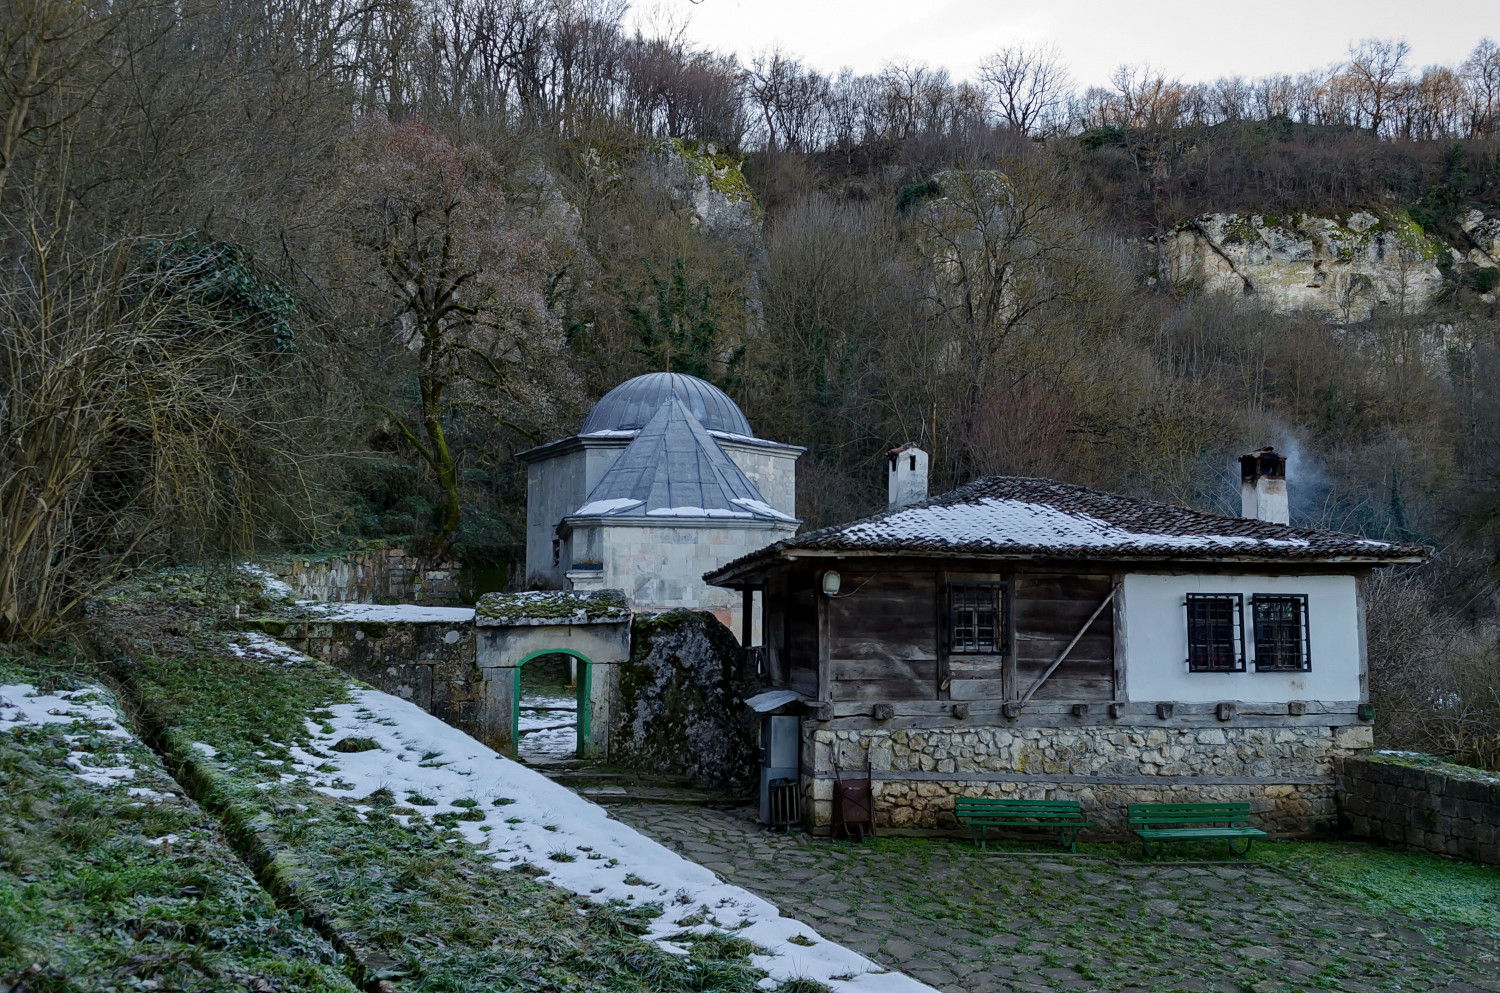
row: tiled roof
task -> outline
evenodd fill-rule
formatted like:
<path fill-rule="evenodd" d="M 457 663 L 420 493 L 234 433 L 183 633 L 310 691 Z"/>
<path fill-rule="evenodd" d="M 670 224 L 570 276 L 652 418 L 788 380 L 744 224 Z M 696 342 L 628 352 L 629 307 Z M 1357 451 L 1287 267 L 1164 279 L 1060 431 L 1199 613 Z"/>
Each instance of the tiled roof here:
<path fill-rule="evenodd" d="M 899 508 L 856 522 L 816 530 L 777 543 L 725 566 L 710 577 L 725 578 L 740 567 L 794 549 L 860 552 L 992 554 L 1053 557 L 1308 560 L 1356 559 L 1376 562 L 1409 560 L 1426 556 L 1422 547 L 1374 540 L 1344 533 L 1291 527 L 1257 520 L 1223 516 L 1103 492 L 1052 480 L 1015 477 L 987 477 L 920 504 Z"/>
<path fill-rule="evenodd" d="M 652 417 L 599 480 L 583 504 L 570 517 L 629 517 L 763 519 L 790 522 L 794 520 L 769 506 L 754 485 L 719 446 L 683 401 L 670 392 Z"/>

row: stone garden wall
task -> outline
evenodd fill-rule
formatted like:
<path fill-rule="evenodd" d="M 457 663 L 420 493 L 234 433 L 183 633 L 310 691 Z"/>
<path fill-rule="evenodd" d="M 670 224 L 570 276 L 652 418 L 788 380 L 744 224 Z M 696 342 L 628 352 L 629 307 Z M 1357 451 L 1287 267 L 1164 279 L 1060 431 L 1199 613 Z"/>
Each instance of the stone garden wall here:
<path fill-rule="evenodd" d="M 1257 825 L 1277 835 L 1304 835 L 1332 830 L 1336 814 L 1334 760 L 1372 744 L 1369 726 L 1328 726 L 1156 728 L 1113 726 L 1059 728 L 999 727 L 920 729 L 831 729 L 808 722 L 803 727 L 804 796 L 814 832 L 826 830 L 831 820 L 832 785 L 835 777 L 860 778 L 868 768 L 874 794 L 876 827 L 934 831 L 957 831 L 952 802 L 958 796 L 1078 800 L 1095 826 L 1094 836 L 1124 836 L 1129 802 L 1249 801 Z"/>
<path fill-rule="evenodd" d="M 1347 834 L 1492 864 L 1500 864 L 1500 775 L 1445 763 L 1424 755 L 1371 753 L 1338 760 L 1336 769 L 1341 830 Z"/>
<path fill-rule="evenodd" d="M 418 602 L 441 605 L 460 605 L 463 601 L 457 563 L 422 564 L 417 557 L 402 547 L 377 546 L 359 550 L 265 562 L 264 567 L 292 587 L 299 597 L 326 602 L 349 602 L 372 603 Z"/>
<path fill-rule="evenodd" d="M 476 641 L 472 622 L 396 622 L 317 621 L 289 623 L 260 622 L 258 626 L 301 652 L 329 661 L 348 674 L 380 690 L 411 701 L 448 724 L 482 739 L 483 682 L 476 664 Z"/>

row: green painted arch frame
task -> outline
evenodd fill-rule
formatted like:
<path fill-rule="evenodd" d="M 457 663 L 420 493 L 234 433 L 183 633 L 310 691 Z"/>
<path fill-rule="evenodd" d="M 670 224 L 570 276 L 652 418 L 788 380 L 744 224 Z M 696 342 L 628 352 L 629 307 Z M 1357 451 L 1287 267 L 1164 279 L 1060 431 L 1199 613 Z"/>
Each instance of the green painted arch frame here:
<path fill-rule="evenodd" d="M 566 655 L 576 659 L 581 663 L 577 681 L 577 731 L 575 757 L 584 758 L 591 740 L 590 707 L 593 661 L 577 650 L 558 648 L 547 648 L 530 652 L 520 659 L 514 667 L 512 698 L 511 729 L 511 739 L 516 755 L 519 755 L 519 712 L 522 700 L 521 681 L 521 671 L 525 664 L 535 658 L 550 655 Z"/>

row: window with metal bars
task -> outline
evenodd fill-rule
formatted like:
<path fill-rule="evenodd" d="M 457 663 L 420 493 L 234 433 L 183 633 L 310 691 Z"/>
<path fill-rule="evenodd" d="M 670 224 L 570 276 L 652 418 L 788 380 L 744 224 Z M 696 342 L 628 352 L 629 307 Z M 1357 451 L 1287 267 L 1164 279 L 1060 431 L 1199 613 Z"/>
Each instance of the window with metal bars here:
<path fill-rule="evenodd" d="M 1243 631 L 1243 599 L 1241 594 L 1187 594 L 1186 602 L 1188 637 L 1188 668 L 1190 672 L 1240 672 L 1245 670 Z"/>
<path fill-rule="evenodd" d="M 1306 595 L 1271 595 L 1257 594 L 1252 597 L 1256 671 L 1310 671 L 1310 650 L 1308 616 L 1308 599 Z"/>
<path fill-rule="evenodd" d="M 949 654 L 969 654 L 1002 655 L 1008 651 L 1007 583 L 954 583 L 948 587 L 949 619 Z"/>

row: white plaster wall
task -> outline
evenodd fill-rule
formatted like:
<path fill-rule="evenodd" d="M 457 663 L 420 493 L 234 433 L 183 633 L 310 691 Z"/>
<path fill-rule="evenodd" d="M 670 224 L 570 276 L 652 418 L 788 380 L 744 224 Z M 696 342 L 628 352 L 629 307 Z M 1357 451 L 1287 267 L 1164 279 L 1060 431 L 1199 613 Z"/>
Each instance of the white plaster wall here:
<path fill-rule="evenodd" d="M 795 484 L 795 465 L 802 452 L 796 447 L 739 444 L 720 438 L 718 444 L 754 485 L 768 504 L 780 512 L 792 517 L 796 517 Z"/>
<path fill-rule="evenodd" d="M 582 540 L 584 530 L 598 533 L 603 552 L 603 569 L 587 577 L 587 589 L 616 588 L 623 589 L 633 609 L 641 610 L 664 610 L 680 608 L 711 611 L 739 635 L 742 630 L 742 595 L 737 591 L 711 586 L 702 580 L 703 574 L 795 532 L 794 524 L 771 528 L 683 527 L 612 525 L 600 528 L 575 529 L 574 542 Z"/>
<path fill-rule="evenodd" d="M 1182 703 L 1316 701 L 1362 701 L 1356 577 L 1348 576 L 1126 575 L 1123 581 L 1125 658 L 1124 699 L 1134 701 L 1173 701 Z M 1187 667 L 1187 628 L 1185 598 L 1186 593 L 1238 593 L 1244 596 L 1246 671 L 1238 673 L 1189 673 Z M 1255 671 L 1251 595 L 1256 594 L 1307 594 L 1311 672 L 1263 673 Z"/>
<path fill-rule="evenodd" d="M 627 445 L 630 439 L 621 439 L 614 443 L 590 443 L 529 464 L 528 468 L 526 577 L 528 586 L 566 588 L 565 574 L 570 563 L 567 547 L 563 548 L 559 565 L 552 565 L 552 542 L 559 522 L 584 504 L 589 493 Z"/>

